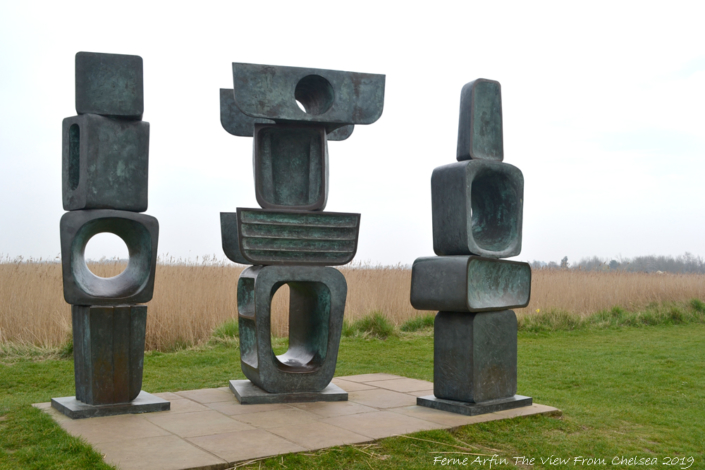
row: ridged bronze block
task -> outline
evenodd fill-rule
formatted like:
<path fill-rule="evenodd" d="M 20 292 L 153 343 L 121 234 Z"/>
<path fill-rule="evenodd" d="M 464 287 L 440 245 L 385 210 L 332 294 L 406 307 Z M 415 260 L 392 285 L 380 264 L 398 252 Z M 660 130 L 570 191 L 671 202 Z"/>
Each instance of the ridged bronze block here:
<path fill-rule="evenodd" d="M 228 258 L 241 264 L 264 265 L 333 266 L 346 264 L 352 260 L 356 252 L 359 232 L 360 214 L 304 211 L 281 211 L 238 208 L 236 213 L 221 213 L 221 222 L 223 249 Z M 233 229 L 237 222 L 237 231 Z"/>

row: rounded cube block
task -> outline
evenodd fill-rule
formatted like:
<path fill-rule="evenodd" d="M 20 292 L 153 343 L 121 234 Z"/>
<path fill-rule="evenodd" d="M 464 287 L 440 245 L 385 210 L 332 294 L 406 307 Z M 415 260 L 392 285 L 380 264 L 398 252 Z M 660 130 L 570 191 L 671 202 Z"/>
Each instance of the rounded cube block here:
<path fill-rule="evenodd" d="M 316 210 L 323 210 L 326 205 L 328 193 L 328 157 L 326 131 L 322 126 L 276 125 L 257 124 L 254 127 L 254 165 L 256 198 L 260 206 L 265 209 Z"/>
<path fill-rule="evenodd" d="M 426 257 L 415 260 L 412 269 L 411 294 L 411 303 L 414 308 L 421 310 L 429 310 L 459 312 L 478 312 L 504 310 L 510 308 L 522 308 L 528 306 L 531 289 L 531 270 L 528 263 L 518 262 L 473 256 L 445 256 L 441 257 Z"/>
<path fill-rule="evenodd" d="M 62 180 L 63 204 L 64 210 L 109 209 L 142 212 L 147 210 L 148 202 L 148 168 L 150 127 L 148 122 L 117 120 L 91 114 L 87 114 L 63 119 Z"/>
<path fill-rule="evenodd" d="M 156 218 L 147 215 L 124 211 L 104 210 L 74 211 L 66 213 L 61 217 L 60 228 L 64 294 L 66 302 L 73 305 L 107 305 L 144 303 L 152 299 L 154 286 L 159 226 Z M 114 234 L 122 239 L 128 248 L 129 258 L 127 268 L 120 274 L 111 278 L 101 278 L 92 273 L 88 267 L 84 256 L 86 245 L 94 235 L 105 232 Z"/>
<path fill-rule="evenodd" d="M 434 396 L 438 398 L 469 403 L 479 403 L 513 397 L 517 391 L 517 321 L 513 310 L 471 314 L 453 312 L 439 312 L 434 323 Z"/>
<path fill-rule="evenodd" d="M 254 266 L 243 271 L 238 282 L 238 301 L 241 366 L 246 377 L 263 390 L 272 393 L 319 392 L 329 384 L 334 375 L 343 322 L 343 317 L 347 288 L 344 276 L 334 268 L 326 267 L 291 266 Z M 289 350 L 278 357 L 273 353 L 271 342 L 271 303 L 276 290 L 286 283 L 290 289 L 289 332 Z"/>
<path fill-rule="evenodd" d="M 132 55 L 111 54 L 86 52 L 77 52 L 75 60 L 76 110 L 78 114 L 92 114 L 107 115 L 127 119 L 141 120 L 144 109 L 143 73 L 143 62 L 141 57 Z"/>
<path fill-rule="evenodd" d="M 91 405 L 101 405 L 131 402 L 140 394 L 142 383 L 147 311 L 147 307 L 143 305 L 133 306 L 102 307 L 94 306 L 79 306 L 73 305 L 72 310 L 76 395 L 76 399 Z"/>
<path fill-rule="evenodd" d="M 497 258 L 504 258 L 518 255 L 521 250 L 524 180 L 521 171 L 512 165 L 499 162 L 475 160 L 450 164 L 436 168 L 432 175 L 433 240 L 435 253 L 440 256 L 461 255 L 476 255 Z"/>

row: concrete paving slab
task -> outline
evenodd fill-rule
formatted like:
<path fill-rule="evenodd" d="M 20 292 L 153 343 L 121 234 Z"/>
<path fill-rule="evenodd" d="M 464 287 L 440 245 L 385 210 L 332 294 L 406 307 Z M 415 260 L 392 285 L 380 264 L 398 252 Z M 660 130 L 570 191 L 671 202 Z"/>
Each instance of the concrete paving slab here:
<path fill-rule="evenodd" d="M 398 379 L 367 382 L 365 384 L 394 391 L 407 393 L 410 392 L 424 390 L 433 389 L 433 383 L 431 382 L 416 379 L 404 378 Z"/>
<path fill-rule="evenodd" d="M 185 391 L 176 392 L 177 395 L 197 402 L 203 404 L 218 402 L 233 401 L 235 399 L 231 392 L 226 388 L 213 388 L 209 389 L 204 389 Z"/>
<path fill-rule="evenodd" d="M 374 411 L 376 412 L 334 417 L 321 420 L 321 422 L 339 427 L 371 438 L 378 439 L 395 435 L 412 433 L 425 430 L 438 429 L 445 427 L 443 425 L 388 411 Z"/>
<path fill-rule="evenodd" d="M 383 389 L 372 389 L 349 393 L 349 401 L 359 403 L 370 407 L 383 409 L 396 407 L 409 406 L 416 404 L 416 397 L 406 394 Z"/>
<path fill-rule="evenodd" d="M 376 388 L 375 386 L 366 384 L 362 382 L 356 382 L 335 378 L 332 381 L 332 382 L 347 392 L 357 391 L 362 390 L 366 390 Z"/>
<path fill-rule="evenodd" d="M 104 442 L 95 446 L 104 456 L 105 461 L 116 466 L 121 470 L 172 470 L 191 469 L 195 468 L 212 470 L 228 468 L 226 461 L 174 435 L 108 442 Z"/>
<path fill-rule="evenodd" d="M 235 463 L 269 456 L 363 442 L 403 434 L 536 414 L 560 415 L 561 411 L 549 406 L 537 405 L 474 416 L 466 416 L 416 405 L 416 396 L 432 395 L 433 383 L 386 374 L 365 374 L 334 379 L 335 384 L 348 392 L 350 401 L 277 404 L 239 404 L 228 387 L 162 393 L 154 395 L 171 402 L 171 410 L 163 412 L 72 420 L 51 408 L 49 403 L 33 405 L 51 416 L 69 433 L 84 438 L 105 456 L 106 461 L 122 470 L 159 469 L 202 469 L 219 470 L 233 467 Z"/>
<path fill-rule="evenodd" d="M 180 437 L 192 437 L 216 434 L 228 432 L 250 430 L 255 428 L 242 422 L 236 421 L 214 410 L 187 413 L 167 414 L 161 413 L 144 417 L 150 422 Z"/>
<path fill-rule="evenodd" d="M 170 414 L 179 413 L 184 413 L 200 411 L 208 411 L 209 407 L 188 399 L 179 397 L 180 398 L 171 400 L 170 401 L 171 406 L 170 410 Z M 161 412 L 152 414 L 149 416 L 154 416 L 160 414 L 169 413 L 169 411 L 165 412 Z"/>
<path fill-rule="evenodd" d="M 446 427 L 455 427 L 500 419 L 495 413 L 492 413 L 484 415 L 470 416 L 443 411 L 421 406 L 414 405 L 414 406 L 390 409 L 389 411 L 440 424 Z"/>
<path fill-rule="evenodd" d="M 307 403 L 293 404 L 291 405 L 297 408 L 324 417 L 331 417 L 377 411 L 377 409 L 362 405 L 358 403 L 348 401 L 346 402 L 327 402 Z"/>
<path fill-rule="evenodd" d="M 505 419 L 523 416 L 535 415 L 540 414 L 552 416 L 562 416 L 562 411 L 556 408 L 544 405 L 536 404 L 532 404 L 531 406 L 520 408 L 505 410 L 493 413 L 492 414 L 497 416 L 497 419 Z"/>
<path fill-rule="evenodd" d="M 383 373 L 378 373 L 374 374 L 365 374 L 349 376 L 339 377 L 342 379 L 347 381 L 358 382 L 369 382 L 387 380 L 405 378 L 401 376 Z"/>
<path fill-rule="evenodd" d="M 288 426 L 268 429 L 268 431 L 308 449 L 313 450 L 336 446 L 354 444 L 371 441 L 373 439 L 336 426 L 317 421 L 301 424 L 293 424 Z"/>
<path fill-rule="evenodd" d="M 262 412 L 237 415 L 231 416 L 230 419 L 251 425 L 256 427 L 265 429 L 270 428 L 286 426 L 292 423 L 302 424 L 319 420 L 321 416 L 295 408 L 288 409 Z"/>
<path fill-rule="evenodd" d="M 422 396 L 433 395 L 433 388 L 429 389 L 416 391 L 404 392 L 406 393 L 413 396 L 418 397 Z"/>
<path fill-rule="evenodd" d="M 179 399 L 182 399 L 183 397 L 176 394 L 177 393 L 169 392 L 161 392 L 159 393 L 153 393 L 153 396 L 154 395 L 168 401 Z"/>
<path fill-rule="evenodd" d="M 229 462 L 234 462 L 288 453 L 306 451 L 307 449 L 262 429 L 258 429 L 251 431 L 241 431 L 191 438 L 187 439 L 192 443 L 205 450 Z"/>
<path fill-rule="evenodd" d="M 286 404 L 260 404 L 242 405 L 236 400 L 233 402 L 223 402 L 209 403 L 207 406 L 211 409 L 215 410 L 225 415 L 229 416 L 278 410 L 287 409 L 291 409 L 293 406 Z"/>
<path fill-rule="evenodd" d="M 165 436 L 171 433 L 145 419 L 142 415 L 119 415 L 117 416 L 101 417 L 85 419 L 79 419 L 63 421 L 59 423 L 66 431 L 73 435 L 82 437 L 91 444 L 97 444 L 105 442 L 116 442 L 126 440 L 161 436 Z"/>

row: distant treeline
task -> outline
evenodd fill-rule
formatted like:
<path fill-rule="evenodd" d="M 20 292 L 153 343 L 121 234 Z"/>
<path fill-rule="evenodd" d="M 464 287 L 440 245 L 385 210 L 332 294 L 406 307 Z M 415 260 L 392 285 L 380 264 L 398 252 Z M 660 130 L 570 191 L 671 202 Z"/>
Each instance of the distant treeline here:
<path fill-rule="evenodd" d="M 705 261 L 700 257 L 687 252 L 685 254 L 677 257 L 667 256 L 640 256 L 632 258 L 621 258 L 617 259 L 601 258 L 594 256 L 590 258 L 584 258 L 575 263 L 569 263 L 567 255 L 559 262 L 553 262 L 532 261 L 530 264 L 533 269 L 565 269 L 589 271 L 614 271 L 618 270 L 630 272 L 645 272 L 649 273 L 656 272 L 682 273 L 705 274 Z"/>

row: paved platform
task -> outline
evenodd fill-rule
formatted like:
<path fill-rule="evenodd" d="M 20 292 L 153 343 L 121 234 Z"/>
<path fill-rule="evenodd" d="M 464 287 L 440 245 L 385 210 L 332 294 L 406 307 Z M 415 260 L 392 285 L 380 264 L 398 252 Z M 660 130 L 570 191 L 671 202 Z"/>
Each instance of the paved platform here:
<path fill-rule="evenodd" d="M 81 437 L 103 455 L 105 460 L 123 470 L 227 469 L 237 462 L 294 452 L 301 452 L 341 445 L 362 443 L 396 435 L 434 429 L 445 429 L 470 424 L 536 414 L 560 415 L 561 411 L 552 407 L 535 404 L 531 406 L 476 416 L 465 416 L 415 405 L 416 397 L 433 394 L 433 383 L 389 374 L 367 374 L 335 378 L 332 382 L 349 393 L 349 402 L 241 405 L 228 387 L 153 394 L 171 402 L 171 411 L 73 420 L 52 409 L 49 402 L 33 405 L 48 413 L 70 434 Z"/>

